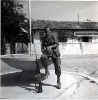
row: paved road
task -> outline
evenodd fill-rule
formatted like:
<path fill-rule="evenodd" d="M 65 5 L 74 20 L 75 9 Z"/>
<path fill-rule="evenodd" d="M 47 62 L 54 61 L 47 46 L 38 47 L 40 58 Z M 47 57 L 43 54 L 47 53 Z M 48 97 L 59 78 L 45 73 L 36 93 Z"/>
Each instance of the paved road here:
<path fill-rule="evenodd" d="M 22 99 L 29 100 L 65 100 L 98 100 L 98 84 L 94 83 L 93 81 L 89 80 L 88 79 L 78 75 L 79 74 L 73 72 L 82 72 L 88 74 L 89 74 L 93 77 L 98 78 L 98 55 L 94 55 L 76 56 L 69 56 L 67 55 L 62 57 L 62 74 L 61 76 L 62 88 L 61 90 L 57 90 L 55 87 L 56 83 L 56 77 L 53 70 L 54 69 L 53 64 L 49 66 L 50 72 L 51 72 L 49 77 L 47 80 L 43 81 L 43 93 L 41 94 L 37 94 L 35 89 L 34 86 L 31 81 L 29 83 L 29 81 L 21 83 L 20 82 L 18 83 L 17 81 L 19 73 L 10 75 L 4 76 L 5 80 L 3 80 L 3 86 L 1 87 L 0 94 L 0 98 L 10 98 L 7 100 L 13 100 L 17 99 L 18 100 Z M 33 75 L 23 75 L 22 79 L 28 77 L 29 78 Z M 14 71 L 13 70 L 13 69 L 9 67 L 8 70 Z M 4 69 L 3 70 L 4 72 Z"/>
<path fill-rule="evenodd" d="M 89 74 L 90 74 L 95 77 L 98 77 L 98 55 L 64 55 L 66 56 L 62 56 L 61 61 L 61 69 L 65 71 L 72 72 L 79 72 L 77 71 L 83 72 Z M 55 67 L 52 65 L 48 68 L 52 69 Z"/>

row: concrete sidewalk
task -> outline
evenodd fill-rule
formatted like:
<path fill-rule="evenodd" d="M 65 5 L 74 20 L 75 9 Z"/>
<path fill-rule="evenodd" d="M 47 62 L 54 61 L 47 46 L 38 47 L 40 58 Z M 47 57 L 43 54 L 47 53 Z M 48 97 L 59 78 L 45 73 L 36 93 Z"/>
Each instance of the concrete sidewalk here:
<path fill-rule="evenodd" d="M 13 84 L 12 85 L 8 84 L 2 86 L 0 90 L 1 94 L 0 92 L 0 97 L 1 99 L 14 100 L 98 100 L 98 84 L 92 83 L 88 80 L 76 74 L 75 73 L 62 71 L 61 79 L 62 87 L 61 89 L 57 89 L 56 86 L 56 76 L 54 72 L 54 70 L 50 70 L 50 75 L 47 79 L 42 82 L 43 84 L 43 92 L 41 93 L 36 93 L 36 91 L 33 83 L 31 82 L 27 84 L 18 84 L 12 80 Z"/>

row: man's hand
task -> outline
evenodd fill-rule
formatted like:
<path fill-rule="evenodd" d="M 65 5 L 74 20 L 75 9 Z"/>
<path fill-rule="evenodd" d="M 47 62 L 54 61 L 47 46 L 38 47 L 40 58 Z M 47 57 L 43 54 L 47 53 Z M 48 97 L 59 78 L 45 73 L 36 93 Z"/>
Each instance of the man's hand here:
<path fill-rule="evenodd" d="M 48 46 L 47 49 L 49 51 L 51 51 L 52 47 L 53 46 Z"/>

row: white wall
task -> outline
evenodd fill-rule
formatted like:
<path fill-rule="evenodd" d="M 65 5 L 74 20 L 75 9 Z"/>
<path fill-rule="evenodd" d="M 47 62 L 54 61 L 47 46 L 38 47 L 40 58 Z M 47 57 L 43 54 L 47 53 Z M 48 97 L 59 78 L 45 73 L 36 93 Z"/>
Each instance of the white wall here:
<path fill-rule="evenodd" d="M 98 54 L 98 42 L 95 41 L 98 41 L 98 39 L 95 39 L 97 40 L 93 40 L 92 42 L 81 42 L 81 43 L 76 40 L 69 40 L 65 43 L 60 43 L 59 50 L 60 48 L 61 55 L 67 55 L 74 54 L 72 55 L 79 54 L 77 55 L 86 54 Z"/>
<path fill-rule="evenodd" d="M 70 40 L 70 38 L 67 42 L 63 43 L 59 43 L 60 45 L 59 44 L 59 48 L 61 55 L 61 56 L 66 55 L 80 55 L 85 54 L 83 55 L 88 54 L 98 54 L 98 42 L 93 41 L 93 42 L 88 43 L 84 42 L 81 42 L 81 43 L 76 40 Z M 41 45 L 40 40 L 34 40 L 35 46 L 33 43 L 31 49 L 32 52 L 30 53 L 34 54 L 34 45 L 36 49 L 36 54 L 40 56 L 42 54 L 41 51 Z M 30 45 L 29 47 L 28 49 L 31 50 L 29 49 L 30 47 Z M 98 41 L 97 39 L 96 41 Z"/>

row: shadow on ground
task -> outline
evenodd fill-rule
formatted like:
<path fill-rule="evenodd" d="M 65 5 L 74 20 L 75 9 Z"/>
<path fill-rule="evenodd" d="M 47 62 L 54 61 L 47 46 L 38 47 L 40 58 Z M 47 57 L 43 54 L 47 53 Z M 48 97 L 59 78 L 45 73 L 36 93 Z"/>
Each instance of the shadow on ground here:
<path fill-rule="evenodd" d="M 38 89 L 39 83 L 38 85 L 40 78 L 42 81 L 46 79 L 45 74 L 43 73 L 41 73 L 41 78 L 36 74 L 31 71 L 32 72 L 28 71 L 21 71 L 23 72 L 10 73 L 5 75 L 1 75 L 0 78 L 1 76 L 1 87 L 13 87 L 18 86 L 25 89 L 25 90 L 37 92 L 38 90 Z M 46 84 L 42 82 L 42 85 L 44 86 L 48 86 L 57 87 L 54 85 L 50 84 Z"/>

